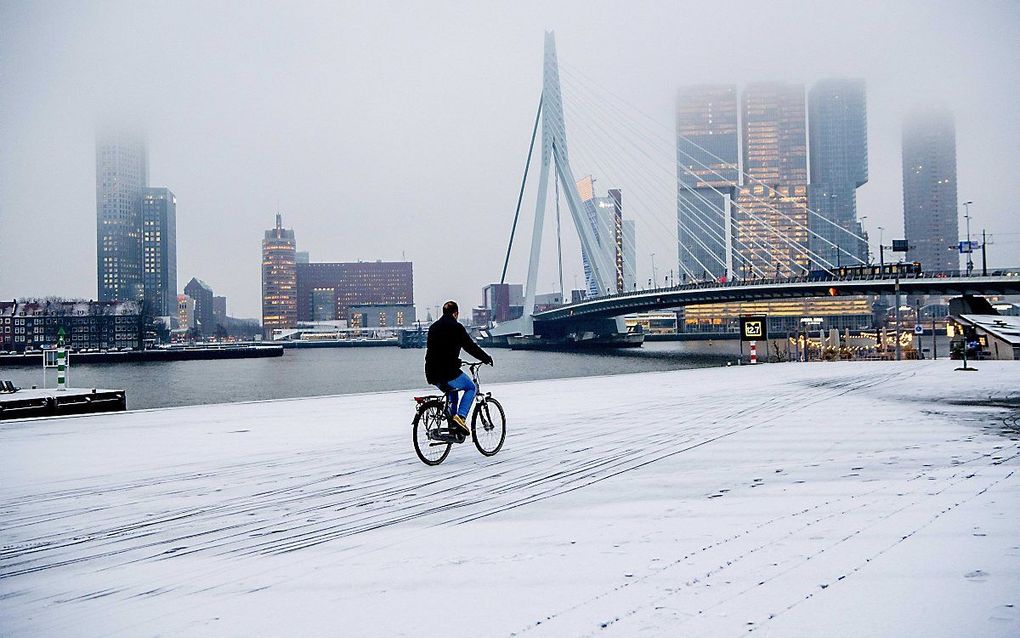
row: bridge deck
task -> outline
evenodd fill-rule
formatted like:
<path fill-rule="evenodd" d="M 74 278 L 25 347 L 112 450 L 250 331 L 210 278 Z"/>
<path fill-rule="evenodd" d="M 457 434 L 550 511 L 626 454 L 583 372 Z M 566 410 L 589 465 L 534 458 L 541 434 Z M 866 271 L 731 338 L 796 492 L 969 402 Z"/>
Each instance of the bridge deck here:
<path fill-rule="evenodd" d="M 534 314 L 535 321 L 558 321 L 582 318 L 588 319 L 619 316 L 626 314 L 692 305 L 712 303 L 837 296 L 891 294 L 898 284 L 892 277 L 850 279 L 832 278 L 792 278 L 768 280 L 689 284 L 668 288 L 637 291 L 598 298 Z M 936 295 L 955 295 L 1020 294 L 1020 268 L 1015 274 L 967 277 L 905 277 L 898 280 L 901 294 Z"/>

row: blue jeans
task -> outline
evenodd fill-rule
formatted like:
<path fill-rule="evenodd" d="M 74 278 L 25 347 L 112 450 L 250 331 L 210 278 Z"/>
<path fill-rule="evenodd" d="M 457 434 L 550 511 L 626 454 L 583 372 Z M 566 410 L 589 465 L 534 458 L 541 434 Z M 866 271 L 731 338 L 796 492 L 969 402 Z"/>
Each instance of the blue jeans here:
<path fill-rule="evenodd" d="M 438 388 L 447 393 L 453 413 L 465 418 L 472 405 L 477 392 L 477 387 L 469 376 L 465 373 L 461 372 L 459 376 L 443 385 L 436 384 Z M 464 395 L 458 406 L 458 391 L 463 391 Z"/>

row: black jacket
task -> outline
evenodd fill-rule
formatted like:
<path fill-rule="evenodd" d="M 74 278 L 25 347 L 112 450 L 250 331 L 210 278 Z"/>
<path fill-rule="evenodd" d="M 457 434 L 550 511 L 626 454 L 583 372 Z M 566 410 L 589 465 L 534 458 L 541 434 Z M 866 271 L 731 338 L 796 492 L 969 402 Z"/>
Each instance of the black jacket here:
<path fill-rule="evenodd" d="M 426 382 L 434 385 L 448 382 L 460 375 L 459 361 L 461 348 L 482 362 L 491 363 L 493 359 L 471 339 L 464 327 L 452 315 L 444 315 L 429 327 L 425 364 Z"/>

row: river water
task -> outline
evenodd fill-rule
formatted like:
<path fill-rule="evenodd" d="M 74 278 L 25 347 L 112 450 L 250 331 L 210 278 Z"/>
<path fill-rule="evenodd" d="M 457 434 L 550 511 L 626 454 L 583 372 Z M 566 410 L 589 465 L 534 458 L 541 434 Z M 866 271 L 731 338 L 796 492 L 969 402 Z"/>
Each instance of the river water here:
<path fill-rule="evenodd" d="M 278 358 L 72 365 L 67 378 L 71 387 L 126 389 L 129 409 L 134 409 L 396 390 L 426 389 L 423 371 L 424 350 L 389 347 L 349 348 L 291 349 Z M 649 342 L 638 348 L 596 354 L 525 351 L 493 349 L 495 368 L 484 367 L 479 374 L 483 383 L 616 374 L 724 365 L 724 358 L 686 353 L 678 342 Z M 7 367 L 0 372 L 0 378 L 11 379 L 22 388 L 42 384 L 42 367 Z M 50 370 L 48 382 L 53 387 L 55 373 Z"/>

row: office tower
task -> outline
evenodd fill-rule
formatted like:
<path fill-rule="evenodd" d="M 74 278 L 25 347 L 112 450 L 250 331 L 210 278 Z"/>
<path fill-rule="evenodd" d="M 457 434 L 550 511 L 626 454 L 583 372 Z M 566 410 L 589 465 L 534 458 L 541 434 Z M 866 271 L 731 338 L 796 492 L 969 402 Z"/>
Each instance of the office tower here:
<path fill-rule="evenodd" d="M 375 304 L 394 305 L 413 304 L 413 268 L 411 262 L 374 262 L 301 263 L 296 265 L 295 284 L 295 321 L 312 321 L 345 320 L 349 318 L 351 307 Z"/>
<path fill-rule="evenodd" d="M 955 133 L 954 119 L 949 111 L 942 109 L 931 109 L 910 114 L 903 125 L 902 142 L 903 192 L 905 237 L 910 248 L 906 259 L 920 262 L 924 271 L 959 270 L 957 243 L 960 237 L 958 224 Z"/>
<path fill-rule="evenodd" d="M 739 182 L 739 150 L 736 87 L 732 85 L 697 85 L 681 88 L 678 94 L 676 112 L 677 154 L 677 208 L 679 273 L 696 278 L 716 278 L 733 275 L 726 266 L 732 263 L 732 232 L 734 215 L 732 205 Z"/>
<path fill-rule="evenodd" d="M 176 238 L 176 198 L 170 190 L 165 188 L 147 188 L 142 191 L 141 203 L 143 262 L 143 283 L 145 311 L 149 316 L 172 316 L 176 311 L 177 283 Z"/>
<path fill-rule="evenodd" d="M 810 171 L 809 206 L 818 216 L 810 215 L 809 226 L 812 232 L 809 241 L 814 268 L 827 268 L 826 264 L 843 265 L 868 262 L 868 248 L 865 235 L 857 216 L 856 189 L 868 182 L 867 126 L 865 82 L 857 79 L 829 79 L 814 84 L 808 95 L 810 156 Z"/>
<path fill-rule="evenodd" d="M 178 328 L 188 330 L 196 327 L 195 304 L 195 300 L 186 294 L 181 294 L 176 296 L 177 302 Z"/>
<path fill-rule="evenodd" d="M 308 251 L 297 251 L 295 254 L 295 262 L 298 264 L 306 264 L 310 262 L 310 257 Z"/>
<path fill-rule="evenodd" d="M 129 131 L 109 128 L 97 133 L 96 148 L 97 248 L 97 284 L 99 301 L 144 299 L 141 196 L 148 183 L 148 164 L 146 144 L 141 134 Z"/>
<path fill-rule="evenodd" d="M 742 140 L 744 181 L 737 194 L 736 236 L 740 246 L 740 260 L 733 268 L 745 277 L 800 274 L 811 265 L 807 252 L 808 238 L 807 187 L 808 179 L 806 118 L 803 86 L 780 83 L 749 84 L 742 96 Z"/>
<path fill-rule="evenodd" d="M 262 310 L 263 332 L 265 337 L 270 338 L 274 329 L 284 329 L 294 327 L 297 321 L 297 293 L 296 246 L 294 230 L 282 228 L 282 215 L 276 214 L 276 228 L 265 231 L 262 247 Z"/>
<path fill-rule="evenodd" d="M 582 263 L 589 297 L 593 297 L 622 291 L 623 287 L 622 271 L 623 261 L 622 196 L 619 189 L 610 189 L 607 197 L 596 197 L 594 185 L 595 177 L 587 176 L 576 182 L 579 197 L 587 219 L 596 236 L 596 246 L 592 249 L 602 251 L 602 263 L 611 265 L 614 271 L 607 282 L 608 290 L 600 290 L 594 276 L 591 257 L 582 246 Z"/>
<path fill-rule="evenodd" d="M 199 278 L 192 278 L 184 289 L 185 294 L 194 300 L 194 314 L 200 333 L 204 336 L 213 336 L 215 332 L 214 295 L 212 288 Z"/>

